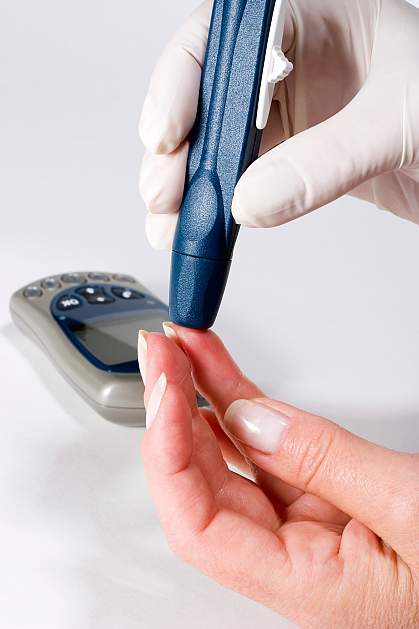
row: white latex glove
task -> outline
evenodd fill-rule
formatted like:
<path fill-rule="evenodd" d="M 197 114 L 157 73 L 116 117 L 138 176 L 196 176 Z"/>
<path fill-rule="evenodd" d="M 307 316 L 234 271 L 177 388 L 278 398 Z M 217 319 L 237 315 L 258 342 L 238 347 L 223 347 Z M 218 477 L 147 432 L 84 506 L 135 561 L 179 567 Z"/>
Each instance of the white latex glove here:
<path fill-rule="evenodd" d="M 289 0 L 284 49 L 295 70 L 277 88 L 267 128 L 264 133 L 260 158 L 245 173 L 236 187 L 232 210 L 237 223 L 250 227 L 269 227 L 283 224 L 349 193 L 419 224 L 419 10 L 403 0 Z M 141 117 L 140 134 L 147 149 L 141 172 L 140 189 L 147 206 L 147 235 L 155 248 L 170 248 L 182 197 L 188 148 L 187 139 L 196 115 L 201 69 L 204 58 L 212 3 L 206 0 L 195 12 L 169 43 L 155 69 Z"/>

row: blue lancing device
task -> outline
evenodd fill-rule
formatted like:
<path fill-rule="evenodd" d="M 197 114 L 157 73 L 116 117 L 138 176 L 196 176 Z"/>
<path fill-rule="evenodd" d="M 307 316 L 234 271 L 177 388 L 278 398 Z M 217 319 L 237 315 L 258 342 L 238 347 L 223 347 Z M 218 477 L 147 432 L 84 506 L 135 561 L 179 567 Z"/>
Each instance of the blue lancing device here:
<path fill-rule="evenodd" d="M 232 216 L 231 209 L 234 190 L 239 178 L 258 156 L 262 131 L 266 125 L 276 83 L 288 75 L 293 68 L 281 51 L 284 28 L 286 0 L 214 0 L 207 51 L 203 71 L 196 122 L 191 135 L 184 196 L 173 246 L 170 289 L 170 317 L 173 322 L 192 328 L 205 329 L 212 327 L 218 313 L 229 273 L 233 251 L 239 229 Z"/>

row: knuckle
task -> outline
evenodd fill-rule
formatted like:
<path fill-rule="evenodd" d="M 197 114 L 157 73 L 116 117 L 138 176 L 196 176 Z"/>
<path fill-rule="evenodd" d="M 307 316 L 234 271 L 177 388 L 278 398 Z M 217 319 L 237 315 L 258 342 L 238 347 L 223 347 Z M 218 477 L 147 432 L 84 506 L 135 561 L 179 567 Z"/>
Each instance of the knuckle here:
<path fill-rule="evenodd" d="M 306 491 L 310 491 L 322 479 L 329 476 L 333 460 L 333 453 L 338 433 L 340 429 L 336 426 L 330 425 L 319 427 L 315 429 L 307 440 L 299 444 L 295 459 L 297 467 L 296 472 L 298 478 L 301 486 Z"/>

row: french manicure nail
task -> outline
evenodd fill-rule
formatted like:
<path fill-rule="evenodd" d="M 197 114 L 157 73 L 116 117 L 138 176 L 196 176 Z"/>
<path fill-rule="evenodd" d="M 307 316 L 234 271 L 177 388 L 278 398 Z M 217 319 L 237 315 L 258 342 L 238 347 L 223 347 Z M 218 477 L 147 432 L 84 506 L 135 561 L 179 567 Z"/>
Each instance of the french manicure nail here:
<path fill-rule="evenodd" d="M 223 422 L 228 432 L 242 443 L 265 453 L 274 453 L 278 450 L 285 435 L 289 424 L 289 418 L 272 408 L 262 403 L 251 400 L 237 400 L 230 405 L 225 414 Z"/>
<path fill-rule="evenodd" d="M 176 332 L 172 326 L 171 322 L 164 322 L 162 325 L 166 337 L 174 341 L 174 342 L 178 342 L 179 338 Z"/>
<path fill-rule="evenodd" d="M 144 385 L 146 385 L 146 375 L 147 353 L 147 337 L 148 331 L 140 330 L 138 334 L 138 361 L 141 377 L 143 381 Z"/>
<path fill-rule="evenodd" d="M 167 387 L 167 378 L 164 372 L 163 372 L 158 379 L 155 384 L 152 390 L 148 403 L 146 417 L 146 424 L 148 430 L 156 418 L 163 398 Z"/>

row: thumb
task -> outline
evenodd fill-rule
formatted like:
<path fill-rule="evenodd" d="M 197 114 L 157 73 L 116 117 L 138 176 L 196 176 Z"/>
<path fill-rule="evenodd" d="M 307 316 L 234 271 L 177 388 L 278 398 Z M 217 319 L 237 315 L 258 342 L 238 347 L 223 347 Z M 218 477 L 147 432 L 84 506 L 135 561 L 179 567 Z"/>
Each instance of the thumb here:
<path fill-rule="evenodd" d="M 262 156 L 248 169 L 237 184 L 232 210 L 237 223 L 250 227 L 271 227 L 283 224 L 312 211 L 346 194 L 365 181 L 377 175 L 398 168 L 401 161 L 403 132 L 402 125 L 402 115 L 398 116 L 396 103 L 387 98 L 382 101 L 378 98 L 379 91 L 369 84 L 342 110 L 330 119 L 298 134 Z"/>
<path fill-rule="evenodd" d="M 242 443 L 246 455 L 260 468 L 301 490 L 315 495 L 327 501 L 370 528 L 402 555 L 409 552 L 409 542 L 417 526 L 419 505 L 417 488 L 419 484 L 419 462 L 417 457 L 385 449 L 360 438 L 325 419 L 305 413 L 287 405 L 264 398 L 250 400 L 236 400 L 228 409 L 224 417 L 223 424 L 227 432 Z"/>

